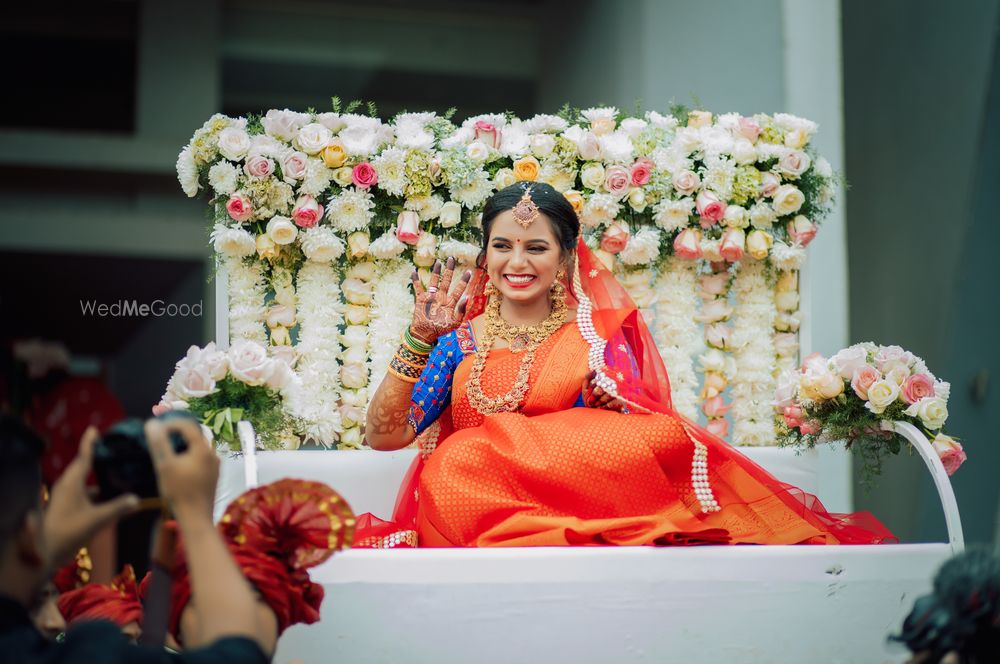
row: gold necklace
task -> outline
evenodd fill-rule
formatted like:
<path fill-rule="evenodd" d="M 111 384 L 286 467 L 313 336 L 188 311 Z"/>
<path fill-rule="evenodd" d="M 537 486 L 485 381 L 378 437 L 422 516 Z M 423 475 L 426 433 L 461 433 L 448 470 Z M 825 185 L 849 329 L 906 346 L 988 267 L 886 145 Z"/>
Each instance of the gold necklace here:
<path fill-rule="evenodd" d="M 566 319 L 567 309 L 564 298 L 552 297 L 552 308 L 548 317 L 537 325 L 513 326 L 500 316 L 500 295 L 491 298 L 486 310 L 486 327 L 484 335 L 478 346 L 468 380 L 467 395 L 470 404 L 482 415 L 516 411 L 522 404 L 529 387 L 528 380 L 536 351 L 543 341 L 561 328 Z M 493 397 L 487 396 L 482 389 L 481 378 L 490 351 L 497 336 L 505 339 L 511 347 L 512 352 L 525 352 L 512 388 L 507 393 Z M 520 350 L 514 351 L 513 345 L 515 341 L 524 345 Z"/>

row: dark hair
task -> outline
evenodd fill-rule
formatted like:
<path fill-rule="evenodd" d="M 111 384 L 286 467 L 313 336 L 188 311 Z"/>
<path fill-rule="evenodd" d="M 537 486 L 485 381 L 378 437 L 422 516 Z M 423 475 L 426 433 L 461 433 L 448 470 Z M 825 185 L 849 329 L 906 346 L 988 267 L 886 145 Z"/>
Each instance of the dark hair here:
<path fill-rule="evenodd" d="M 957 652 L 962 663 L 975 663 L 993 661 L 1000 650 L 1000 560 L 984 550 L 969 550 L 945 562 L 934 580 L 934 593 L 917 598 L 912 610 L 905 620 L 901 634 L 890 636 L 891 640 L 904 643 L 912 653 L 930 652 L 932 662 L 936 662 L 950 651 Z"/>
<path fill-rule="evenodd" d="M 486 203 L 482 214 L 483 248 L 482 258 L 485 254 L 492 224 L 496 217 L 503 212 L 514 208 L 530 187 L 530 198 L 543 214 L 550 220 L 552 229 L 564 254 L 575 250 L 580 230 L 579 219 L 573 207 L 565 197 L 550 185 L 542 182 L 518 182 L 496 192 Z"/>
<path fill-rule="evenodd" d="M 17 418 L 5 414 L 0 416 L 0 502 L 3 508 L 0 512 L 0 549 L 5 548 L 8 542 L 19 530 L 27 514 L 40 507 L 42 480 L 40 462 L 45 446 L 42 439 Z"/>

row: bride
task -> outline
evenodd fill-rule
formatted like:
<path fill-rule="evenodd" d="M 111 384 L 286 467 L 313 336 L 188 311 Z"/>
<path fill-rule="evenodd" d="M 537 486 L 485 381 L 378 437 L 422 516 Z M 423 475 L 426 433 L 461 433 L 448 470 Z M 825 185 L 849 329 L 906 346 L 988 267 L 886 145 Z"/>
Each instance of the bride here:
<path fill-rule="evenodd" d="M 523 181 L 500 190 L 486 203 L 482 220 L 484 241 L 475 276 L 467 272 L 453 285 L 454 260 L 436 265 L 426 290 L 413 273 L 414 317 L 367 412 L 366 439 L 374 449 L 395 450 L 417 441 L 421 451 L 400 489 L 392 523 L 367 515 L 360 519 L 355 547 L 436 546 L 791 544 L 878 543 L 895 539 L 871 514 L 830 515 L 816 498 L 778 480 L 723 441 L 676 413 L 671 407 L 667 374 L 647 327 L 625 291 L 580 239 L 580 223 L 569 201 L 547 184 Z"/>

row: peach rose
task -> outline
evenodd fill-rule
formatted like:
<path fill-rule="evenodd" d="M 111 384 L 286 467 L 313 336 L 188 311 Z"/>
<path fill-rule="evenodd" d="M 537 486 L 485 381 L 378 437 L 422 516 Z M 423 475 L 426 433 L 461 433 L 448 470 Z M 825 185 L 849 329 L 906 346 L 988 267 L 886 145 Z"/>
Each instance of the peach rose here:
<path fill-rule="evenodd" d="M 707 190 L 703 190 L 696 196 L 696 209 L 701 219 L 701 224 L 703 228 L 708 228 L 720 221 L 724 217 L 726 209 L 726 204 L 719 199 L 716 194 Z"/>
<path fill-rule="evenodd" d="M 712 125 L 712 113 L 707 111 L 698 110 L 688 112 L 688 122 L 687 126 L 693 128 L 706 127 Z"/>
<path fill-rule="evenodd" d="M 740 117 L 738 125 L 739 129 L 739 134 L 748 140 L 752 143 L 756 142 L 761 132 L 761 127 L 752 117 Z"/>
<path fill-rule="evenodd" d="M 574 190 L 568 190 L 562 193 L 566 199 L 572 206 L 575 212 L 579 215 L 582 211 L 584 204 L 584 199 L 582 193 Z"/>
<path fill-rule="evenodd" d="M 230 196 L 226 204 L 226 208 L 228 213 L 233 220 L 241 223 L 247 221 L 252 218 L 254 212 L 251 205 L 249 198 L 239 192 L 236 192 Z"/>
<path fill-rule="evenodd" d="M 752 230 L 747 237 L 746 250 L 754 259 L 762 260 L 768 256 L 773 239 L 768 233 L 760 230 Z"/>
<path fill-rule="evenodd" d="M 649 182 L 654 165 L 650 159 L 646 158 L 639 158 L 631 167 L 631 185 L 637 187 L 643 186 Z"/>
<path fill-rule="evenodd" d="M 937 453 L 946 471 L 949 476 L 953 475 L 967 458 L 965 453 L 961 444 L 949 436 L 939 432 L 931 442 L 934 449 Z"/>
<path fill-rule="evenodd" d="M 325 165 L 330 168 L 338 168 L 344 165 L 347 160 L 347 153 L 343 142 L 338 138 L 334 138 L 321 150 L 321 155 Z"/>
<path fill-rule="evenodd" d="M 737 262 L 742 259 L 745 249 L 746 237 L 745 233 L 742 229 L 734 228 L 729 228 L 724 233 L 721 240 L 720 253 L 723 259 L 731 263 Z"/>
<path fill-rule="evenodd" d="M 786 425 L 790 428 L 797 428 L 801 426 L 803 422 L 804 412 L 802 408 L 798 405 L 793 404 L 785 407 L 782 411 L 783 419 Z"/>
<path fill-rule="evenodd" d="M 759 190 L 759 195 L 766 197 L 772 197 L 778 189 L 780 185 L 780 178 L 772 172 L 763 172 L 761 175 L 761 182 Z"/>
<path fill-rule="evenodd" d="M 821 423 L 818 420 L 814 419 L 802 423 L 799 427 L 800 432 L 805 435 L 818 435 L 822 429 Z"/>
<path fill-rule="evenodd" d="M 513 170 L 515 178 L 519 181 L 536 181 L 538 177 L 540 166 L 538 160 L 534 157 L 526 157 L 516 160 L 513 164 Z"/>
<path fill-rule="evenodd" d="M 713 419 L 707 423 L 705 428 L 714 435 L 720 438 L 725 438 L 729 432 L 729 425 L 728 420 L 721 418 Z"/>
<path fill-rule="evenodd" d="M 248 176 L 260 179 L 270 176 L 274 171 L 275 165 L 273 160 L 268 157 L 261 155 L 251 155 L 244 164 L 244 171 Z"/>
<path fill-rule="evenodd" d="M 675 256 L 682 259 L 693 260 L 700 258 L 702 254 L 700 239 L 701 241 L 700 232 L 694 229 L 684 229 L 675 239 L 673 245 Z"/>
<path fill-rule="evenodd" d="M 611 254 L 616 255 L 624 250 L 628 243 L 630 236 L 629 230 L 616 222 L 610 225 L 604 232 L 601 237 L 600 246 L 602 250 Z"/>
<path fill-rule="evenodd" d="M 867 364 L 854 370 L 854 373 L 851 382 L 851 386 L 856 395 L 863 400 L 868 400 L 868 389 L 876 382 L 882 379 L 881 373 L 877 369 Z"/>
<path fill-rule="evenodd" d="M 604 186 L 607 191 L 614 196 L 619 199 L 625 196 L 629 189 L 631 182 L 631 176 L 628 170 L 621 166 L 615 165 L 607 168 L 605 172 Z"/>
<path fill-rule="evenodd" d="M 296 202 L 292 212 L 292 218 L 295 224 L 301 228 L 310 228 L 316 226 L 323 214 L 323 209 L 313 197 L 306 194 L 300 196 Z"/>
<path fill-rule="evenodd" d="M 700 179 L 698 175 L 692 171 L 688 170 L 684 170 L 675 174 L 672 179 L 672 185 L 677 192 L 683 195 L 687 195 L 694 192 L 700 184 Z"/>
<path fill-rule="evenodd" d="M 905 379 L 902 386 L 902 398 L 908 405 L 913 404 L 923 398 L 935 396 L 934 385 L 934 381 L 927 374 L 914 374 Z"/>
<path fill-rule="evenodd" d="M 731 275 L 725 271 L 700 276 L 700 294 L 701 298 L 707 300 L 719 295 L 725 291 Z"/>
<path fill-rule="evenodd" d="M 732 406 L 731 404 L 726 404 L 722 396 L 715 396 L 715 397 L 705 400 L 702 405 L 702 409 L 705 415 L 710 418 L 719 418 L 724 416 L 729 411 Z"/>
<path fill-rule="evenodd" d="M 712 371 L 706 373 L 702 393 L 702 399 L 711 398 L 721 393 L 726 388 L 728 383 L 724 375 L 718 372 Z"/>
<path fill-rule="evenodd" d="M 397 228 L 396 233 L 397 239 L 406 244 L 412 245 L 416 245 L 420 237 L 419 222 L 419 217 L 415 211 L 404 210 L 400 212 L 397 218 Z"/>
<path fill-rule="evenodd" d="M 725 350 L 730 347 L 731 329 L 723 323 L 713 323 L 705 326 L 704 335 L 706 344 L 711 347 L 716 348 L 721 350 Z"/>

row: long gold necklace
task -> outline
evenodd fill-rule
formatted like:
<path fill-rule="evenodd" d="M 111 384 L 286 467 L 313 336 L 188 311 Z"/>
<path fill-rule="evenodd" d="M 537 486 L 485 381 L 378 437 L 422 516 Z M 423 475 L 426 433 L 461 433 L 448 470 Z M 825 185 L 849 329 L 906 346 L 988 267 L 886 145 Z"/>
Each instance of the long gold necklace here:
<path fill-rule="evenodd" d="M 467 396 L 470 403 L 481 415 L 515 411 L 520 408 L 529 388 L 529 377 L 535 354 L 542 342 L 561 328 L 566 319 L 567 309 L 565 298 L 553 293 L 552 308 L 547 318 L 539 324 L 516 326 L 504 320 L 500 314 L 500 297 L 497 293 L 491 298 L 486 309 L 486 322 L 485 333 L 477 346 L 476 356 L 468 379 Z M 493 342 L 499 337 L 508 342 L 512 352 L 524 354 L 512 388 L 505 394 L 489 397 L 483 392 L 481 379 Z M 515 342 L 520 347 L 515 350 Z"/>

